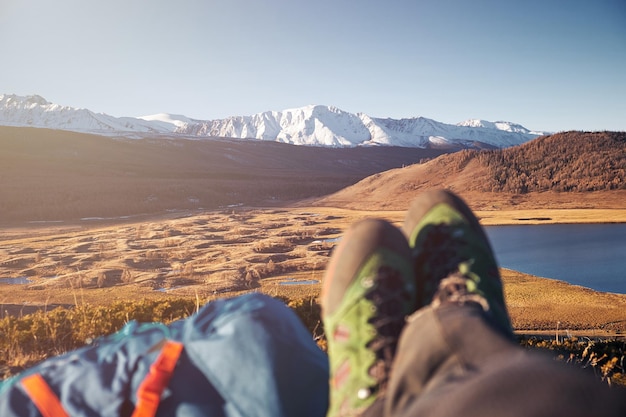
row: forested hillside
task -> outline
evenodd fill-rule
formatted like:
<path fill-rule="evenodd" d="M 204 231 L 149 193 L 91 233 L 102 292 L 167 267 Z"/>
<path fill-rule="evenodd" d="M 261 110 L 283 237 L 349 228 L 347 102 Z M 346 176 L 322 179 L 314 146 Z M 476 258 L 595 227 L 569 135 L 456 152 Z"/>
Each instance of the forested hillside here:
<path fill-rule="evenodd" d="M 597 191 L 626 189 L 626 132 L 565 132 L 539 138 L 523 145 L 502 150 L 472 151 L 464 151 L 440 158 L 444 164 L 453 169 L 461 170 L 472 160 L 477 160 L 479 165 L 487 169 L 486 181 L 481 184 L 481 191 L 494 192 L 524 193 L 546 191 L 569 192 Z"/>

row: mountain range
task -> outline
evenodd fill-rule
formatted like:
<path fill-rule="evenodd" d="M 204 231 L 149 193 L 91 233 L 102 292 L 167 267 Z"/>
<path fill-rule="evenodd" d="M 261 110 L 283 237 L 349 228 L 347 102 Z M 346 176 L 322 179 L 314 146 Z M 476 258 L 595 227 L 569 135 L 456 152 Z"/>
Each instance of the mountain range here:
<path fill-rule="evenodd" d="M 116 117 L 91 111 L 52 103 L 38 95 L 24 96 L 5 94 L 0 96 L 0 125 L 6 126 L 46 128 L 96 134 L 113 137 L 136 138 L 161 136 L 191 138 L 213 138 L 217 137 L 273 141 L 299 145 L 330 147 L 389 146 L 443 149 L 466 148 L 502 148 L 522 144 L 546 133 L 538 131 L 532 131 L 518 124 L 500 121 L 495 122 L 473 119 L 456 124 L 448 124 L 422 117 L 399 119 L 377 118 L 361 113 L 353 114 L 332 106 L 314 105 L 280 111 L 269 111 L 249 116 L 237 116 L 216 120 L 198 120 L 184 116 L 165 113 L 141 117 Z"/>

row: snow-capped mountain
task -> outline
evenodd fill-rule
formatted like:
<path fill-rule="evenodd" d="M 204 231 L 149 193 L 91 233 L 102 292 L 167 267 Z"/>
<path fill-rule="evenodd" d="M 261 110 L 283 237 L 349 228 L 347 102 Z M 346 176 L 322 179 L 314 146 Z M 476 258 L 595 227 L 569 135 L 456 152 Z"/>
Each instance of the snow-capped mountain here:
<path fill-rule="evenodd" d="M 506 122 L 490 122 L 482 120 L 469 120 L 453 125 L 421 117 L 405 119 L 389 119 L 375 118 L 361 113 L 352 114 L 331 106 L 314 105 L 280 111 L 270 111 L 249 116 L 237 116 L 219 120 L 194 120 L 181 115 L 159 114 L 137 118 L 129 117 L 118 118 L 104 114 L 51 103 L 39 96 L 0 95 L 0 125 L 11 126 L 26 126 L 57 129 L 133 138 L 160 135 L 203 138 L 208 137 L 221 137 L 254 139 L 283 142 L 299 145 L 337 147 L 370 146 L 440 147 L 444 146 L 471 146 L 478 143 L 498 147 L 505 147 L 521 144 L 544 133 L 529 130 L 519 125 Z"/>
<path fill-rule="evenodd" d="M 545 132 L 534 132 L 520 125 L 504 121 L 500 121 L 492 122 L 480 119 L 470 119 L 463 122 L 457 124 L 458 126 L 462 126 L 483 128 L 494 129 L 511 132 L 515 132 L 528 134 L 532 134 L 543 135 Z"/>
<path fill-rule="evenodd" d="M 153 123 L 140 119 L 129 117 L 118 118 L 104 114 L 95 113 L 85 109 L 79 109 L 51 103 L 36 95 L 32 96 L 0 95 L 0 125 L 11 126 L 25 126 L 56 129 L 112 135 L 116 135 L 121 132 L 148 133 L 156 133 L 160 130 L 153 128 Z"/>

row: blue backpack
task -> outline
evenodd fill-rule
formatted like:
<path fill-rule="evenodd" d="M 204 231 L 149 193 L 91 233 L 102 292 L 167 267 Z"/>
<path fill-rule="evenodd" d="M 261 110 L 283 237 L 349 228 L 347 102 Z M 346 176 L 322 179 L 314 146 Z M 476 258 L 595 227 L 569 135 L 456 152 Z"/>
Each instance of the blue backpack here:
<path fill-rule="evenodd" d="M 218 300 L 207 304 L 194 315 L 166 326 L 158 323 L 142 324 L 131 322 L 115 334 L 98 339 L 94 344 L 45 361 L 23 373 L 0 383 L 0 417 L 27 416 L 61 417 L 66 416 L 129 416 L 138 417 L 161 416 L 226 416 L 231 417 L 272 416 L 324 417 L 328 406 L 328 360 L 294 312 L 278 300 L 259 294 L 249 294 L 235 298 Z"/>

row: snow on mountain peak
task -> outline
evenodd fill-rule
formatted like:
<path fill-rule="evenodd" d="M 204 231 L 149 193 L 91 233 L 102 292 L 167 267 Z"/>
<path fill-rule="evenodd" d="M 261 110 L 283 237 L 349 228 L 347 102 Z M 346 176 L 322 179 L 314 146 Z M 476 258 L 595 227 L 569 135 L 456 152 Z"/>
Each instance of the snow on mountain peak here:
<path fill-rule="evenodd" d="M 189 124 L 194 122 L 193 120 L 185 116 L 166 113 L 159 113 L 154 115 L 142 116 L 138 118 L 145 121 L 161 123 L 164 128 L 169 129 L 172 133 L 178 129 L 183 128 Z"/>
<path fill-rule="evenodd" d="M 504 121 L 500 121 L 492 122 L 480 119 L 468 119 L 468 120 L 458 123 L 457 126 L 462 126 L 469 127 L 490 129 L 494 129 L 502 131 L 519 133 L 537 135 L 542 135 L 546 132 L 538 132 L 532 131 L 526 128 L 521 125 L 509 122 Z"/>
<path fill-rule="evenodd" d="M 479 119 L 469 119 L 464 121 L 456 124 L 459 126 L 462 126 L 480 128 L 495 128 L 495 127 L 494 123 L 485 120 Z"/>
<path fill-rule="evenodd" d="M 336 147 L 373 146 L 379 145 L 412 147 L 473 146 L 476 142 L 498 147 L 518 145 L 544 133 L 531 131 L 517 124 L 506 122 L 490 122 L 478 119 L 470 119 L 455 125 L 447 124 L 423 117 L 405 119 L 375 118 L 362 113 L 355 114 L 344 111 L 334 106 L 312 105 L 280 111 L 268 111 L 248 116 L 235 116 L 219 120 L 195 120 L 182 115 L 163 113 L 136 118 L 128 117 L 118 118 L 103 114 L 50 103 L 40 96 L 0 95 L 0 125 L 41 127 L 125 137 L 142 137 L 161 134 L 199 137 L 218 137 L 241 138 L 275 141 L 301 145 Z"/>
<path fill-rule="evenodd" d="M 221 120 L 207 121 L 199 121 L 176 131 L 187 135 L 245 138 L 276 141 L 301 145 L 327 146 L 332 147 L 355 146 L 369 139 L 369 133 L 358 116 L 341 110 L 335 107 L 320 105 L 309 105 L 304 107 L 288 109 L 281 111 L 269 111 L 248 116 L 236 116 Z"/>
<path fill-rule="evenodd" d="M 19 96 L 12 94 L 4 94 L 0 96 L 0 106 L 4 107 L 7 106 L 15 108 L 32 108 L 35 106 L 43 106 L 51 104 L 46 100 L 42 97 L 38 95 L 23 96 Z"/>

